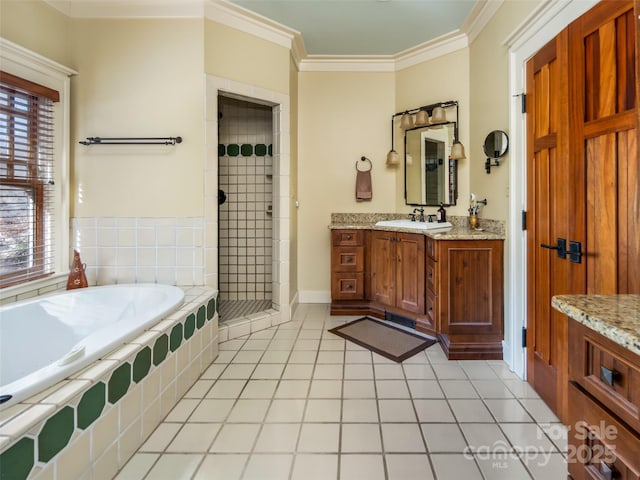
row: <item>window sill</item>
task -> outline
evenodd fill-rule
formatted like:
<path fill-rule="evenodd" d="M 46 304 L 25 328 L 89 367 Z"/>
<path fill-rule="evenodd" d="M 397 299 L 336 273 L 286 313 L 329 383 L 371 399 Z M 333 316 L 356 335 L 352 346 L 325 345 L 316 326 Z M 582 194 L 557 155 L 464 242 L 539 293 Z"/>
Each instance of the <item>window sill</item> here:
<path fill-rule="evenodd" d="M 4 288 L 0 290 L 0 304 L 7 304 L 44 294 L 58 289 L 62 283 L 66 282 L 69 271 L 52 275 L 42 279 L 35 280 L 21 284 Z"/>

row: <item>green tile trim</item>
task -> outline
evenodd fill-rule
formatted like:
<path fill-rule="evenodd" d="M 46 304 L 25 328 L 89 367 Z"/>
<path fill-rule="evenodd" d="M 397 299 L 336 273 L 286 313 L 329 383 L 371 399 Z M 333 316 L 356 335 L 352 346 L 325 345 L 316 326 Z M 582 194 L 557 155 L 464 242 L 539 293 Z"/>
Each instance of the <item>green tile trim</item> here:
<path fill-rule="evenodd" d="M 143 379 L 146 377 L 150 370 L 151 366 L 151 358 L 152 356 L 150 347 L 146 346 L 137 354 L 134 360 L 133 365 L 133 372 L 132 376 L 135 383 L 139 383 Z"/>
<path fill-rule="evenodd" d="M 196 317 L 192 312 L 187 318 L 185 322 L 184 331 L 184 337 L 187 341 L 192 336 L 195 330 L 195 321 Z"/>
<path fill-rule="evenodd" d="M 38 460 L 42 462 L 48 462 L 68 444 L 74 431 L 74 411 L 70 406 L 66 406 L 47 420 L 44 425 L 38 436 Z"/>
<path fill-rule="evenodd" d="M 267 153 L 267 146 L 264 144 L 256 144 L 255 147 L 255 155 L 258 156 L 265 156 Z"/>
<path fill-rule="evenodd" d="M 242 144 L 240 149 L 242 157 L 243 156 L 248 157 L 253 155 L 254 148 L 253 145 L 249 144 Z"/>
<path fill-rule="evenodd" d="M 35 444 L 32 438 L 24 437 L 0 454 L 0 480 L 26 480 L 33 467 L 35 462 L 34 458 L 35 454 Z"/>
<path fill-rule="evenodd" d="M 216 312 L 215 298 L 211 298 L 208 303 L 206 308 L 207 312 L 207 320 L 211 320 L 214 316 Z"/>
<path fill-rule="evenodd" d="M 197 322 L 196 324 L 198 329 L 201 329 L 204 325 L 206 317 L 206 307 L 203 305 L 198 308 L 197 315 Z"/>
<path fill-rule="evenodd" d="M 169 342 L 171 352 L 175 352 L 179 347 L 182 342 L 183 338 L 183 327 L 181 323 L 178 323 L 172 328 L 170 336 L 170 344 Z"/>
<path fill-rule="evenodd" d="M 131 383 L 131 364 L 127 362 L 113 371 L 108 383 L 108 399 L 109 403 L 114 404 L 118 402 L 126 393 Z"/>
<path fill-rule="evenodd" d="M 153 350 L 153 362 L 154 366 L 158 366 L 164 361 L 167 356 L 168 352 L 168 335 L 164 334 L 157 339 L 154 345 Z"/>
<path fill-rule="evenodd" d="M 81 399 L 77 407 L 76 416 L 78 428 L 85 429 L 91 425 L 100 415 L 106 403 L 105 397 L 106 395 L 106 386 L 104 382 L 99 382 L 93 386 L 83 394 Z"/>
<path fill-rule="evenodd" d="M 238 156 L 240 151 L 240 148 L 238 144 L 229 144 L 227 147 L 227 155 L 233 157 Z"/>
<path fill-rule="evenodd" d="M 272 144 L 267 145 L 262 143 L 256 144 L 238 144 L 233 143 L 229 144 L 218 144 L 218 156 L 225 156 L 234 157 L 241 156 L 246 157 L 255 156 L 257 157 L 272 156 L 273 147 Z"/>

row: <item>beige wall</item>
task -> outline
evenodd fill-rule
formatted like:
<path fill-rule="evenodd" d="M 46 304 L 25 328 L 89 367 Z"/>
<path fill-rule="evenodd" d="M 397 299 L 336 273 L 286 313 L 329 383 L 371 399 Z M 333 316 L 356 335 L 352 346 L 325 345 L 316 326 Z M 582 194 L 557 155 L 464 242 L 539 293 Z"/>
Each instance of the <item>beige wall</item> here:
<path fill-rule="evenodd" d="M 289 214 L 290 218 L 290 236 L 289 259 L 290 269 L 289 273 L 290 291 L 290 301 L 292 301 L 298 292 L 298 253 L 299 249 L 298 244 L 298 209 L 296 203 L 298 196 L 298 134 L 298 95 L 299 91 L 298 84 L 298 70 L 292 58 L 290 58 L 289 78 L 290 112 L 289 116 L 290 120 L 290 202 L 290 210 Z"/>
<path fill-rule="evenodd" d="M 0 0 L 0 36 L 19 45 L 54 61 L 71 68 L 75 67 L 69 51 L 69 36 L 71 20 L 57 10 L 42 1 L 24 0 Z"/>
<path fill-rule="evenodd" d="M 503 220 L 508 220 L 508 203 L 509 169 L 512 162 L 525 160 L 508 155 L 500 159 L 501 166 L 492 168 L 489 175 L 485 173 L 484 164 L 486 159 L 482 147 L 486 135 L 493 130 L 505 130 L 509 135 L 509 115 L 512 102 L 518 102 L 519 98 L 512 98 L 509 85 L 509 60 L 507 47 L 502 44 L 516 26 L 521 24 L 539 2 L 535 1 L 505 1 L 501 8 L 470 46 L 470 77 L 474 80 L 470 82 L 471 98 L 471 123 L 470 142 L 467 147 L 467 154 L 472 160 L 470 164 L 470 189 L 480 198 L 487 198 L 489 204 L 481 209 L 480 217 Z"/>
<path fill-rule="evenodd" d="M 394 73 L 301 72 L 299 84 L 298 153 L 298 195 L 300 203 L 298 217 L 299 291 L 329 291 L 330 258 L 329 225 L 331 212 L 387 212 L 395 210 L 396 193 L 395 170 L 385 167 L 386 154 L 390 147 L 389 119 L 394 111 Z M 355 165 L 363 155 L 372 160 L 372 201 L 360 202 L 355 201 Z"/>
<path fill-rule="evenodd" d="M 215 76 L 261 86 L 269 90 L 289 94 L 289 73 L 290 51 L 286 48 L 216 22 L 205 20 L 205 72 Z"/>
<path fill-rule="evenodd" d="M 78 74 L 72 81 L 72 171 L 73 203 L 72 216 L 77 217 L 174 217 L 203 215 L 204 121 L 203 20 L 78 20 L 74 21 L 72 54 Z M 150 137 L 183 136 L 183 143 L 175 146 L 84 146 L 77 142 L 88 136 L 113 137 Z"/>
<path fill-rule="evenodd" d="M 402 70 L 396 73 L 396 84 L 395 95 L 397 112 L 442 101 L 455 100 L 459 102 L 459 138 L 463 145 L 468 148 L 470 127 L 469 70 L 469 49 L 463 49 Z M 469 192 L 469 174 L 471 161 L 467 152 L 467 159 L 458 161 L 458 204 L 447 208 L 447 215 L 467 215 Z M 409 211 L 404 201 L 404 174 L 403 167 L 398 167 L 396 178 L 396 211 L 401 212 Z M 403 135 L 403 130 L 396 129 L 396 149 L 404 160 Z M 426 207 L 425 213 L 435 213 L 438 207 Z M 452 110 L 448 115 L 454 114 Z"/>

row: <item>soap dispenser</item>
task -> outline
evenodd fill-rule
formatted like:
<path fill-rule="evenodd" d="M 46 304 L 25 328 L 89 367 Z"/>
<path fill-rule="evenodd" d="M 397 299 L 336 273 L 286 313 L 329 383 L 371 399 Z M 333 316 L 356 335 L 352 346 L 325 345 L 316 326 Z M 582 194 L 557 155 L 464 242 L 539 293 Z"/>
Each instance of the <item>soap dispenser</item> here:
<path fill-rule="evenodd" d="M 436 214 L 437 222 L 440 223 L 446 222 L 446 211 L 444 207 L 443 203 L 440 203 L 440 208 L 438 209 Z"/>

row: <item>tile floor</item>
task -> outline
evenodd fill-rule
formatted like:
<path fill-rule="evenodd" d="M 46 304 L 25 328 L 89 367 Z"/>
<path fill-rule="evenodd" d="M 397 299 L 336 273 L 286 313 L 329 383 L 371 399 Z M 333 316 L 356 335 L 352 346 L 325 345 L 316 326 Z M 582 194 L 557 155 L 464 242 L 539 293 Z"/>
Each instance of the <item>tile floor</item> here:
<path fill-rule="evenodd" d="M 567 479 L 566 430 L 531 387 L 512 373 L 503 361 L 448 361 L 438 344 L 398 364 L 331 334 L 326 330 L 357 317 L 330 317 L 328 305 L 300 305 L 291 322 L 220 344 L 220 355 L 119 473 L 116 480 L 164 479 L 281 480 L 422 480 Z"/>

